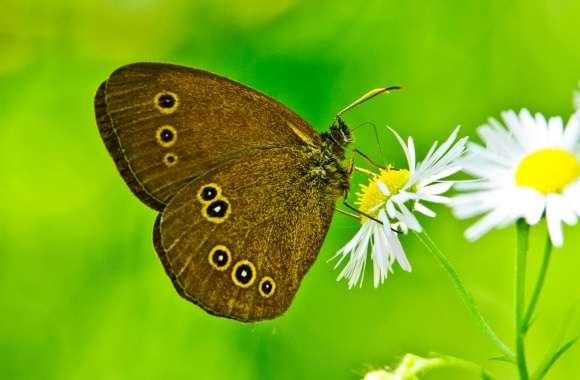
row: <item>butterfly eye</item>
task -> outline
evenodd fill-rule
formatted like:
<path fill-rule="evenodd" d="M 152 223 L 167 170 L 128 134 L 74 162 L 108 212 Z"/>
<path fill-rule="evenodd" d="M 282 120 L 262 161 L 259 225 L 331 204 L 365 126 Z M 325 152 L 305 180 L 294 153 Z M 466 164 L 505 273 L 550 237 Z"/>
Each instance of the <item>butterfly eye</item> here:
<path fill-rule="evenodd" d="M 179 102 L 177 95 L 171 92 L 162 92 L 157 94 L 154 98 L 154 104 L 157 109 L 162 113 L 167 114 L 173 113 L 177 109 Z"/>
<path fill-rule="evenodd" d="M 255 280 L 256 276 L 256 272 L 255 267 L 250 261 L 246 260 L 241 260 L 235 264 L 231 274 L 232 279 L 235 284 L 243 288 L 246 288 L 252 285 Z"/>
<path fill-rule="evenodd" d="M 262 297 L 267 298 L 271 297 L 274 293 L 276 286 L 274 281 L 271 277 L 267 276 L 266 276 L 261 279 L 261 280 L 258 287 L 259 292 Z"/>
<path fill-rule="evenodd" d="M 209 262 L 216 270 L 223 271 L 227 269 L 230 264 L 231 260 L 231 253 L 228 248 L 222 245 L 216 245 L 210 252 L 208 258 Z"/>
<path fill-rule="evenodd" d="M 172 153 L 168 153 L 164 156 L 163 161 L 167 167 L 171 167 L 175 165 L 177 163 L 178 159 L 177 155 L 176 155 Z"/>
<path fill-rule="evenodd" d="M 217 196 L 221 194 L 221 188 L 217 185 L 213 183 L 202 186 L 198 192 L 198 198 L 202 203 L 204 202 L 208 202 L 214 200 Z"/>
<path fill-rule="evenodd" d="M 174 126 L 166 125 L 159 128 L 156 133 L 156 137 L 157 141 L 161 146 L 165 147 L 169 147 L 175 144 L 177 137 L 177 132 Z"/>

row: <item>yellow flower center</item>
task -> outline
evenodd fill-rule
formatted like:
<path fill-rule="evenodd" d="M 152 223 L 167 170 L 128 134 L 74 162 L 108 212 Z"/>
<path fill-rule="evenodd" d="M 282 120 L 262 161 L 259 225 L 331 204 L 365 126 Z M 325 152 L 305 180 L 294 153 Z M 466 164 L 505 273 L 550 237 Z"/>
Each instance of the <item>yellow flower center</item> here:
<path fill-rule="evenodd" d="M 408 170 L 389 167 L 385 169 L 381 169 L 379 175 L 370 178 L 368 185 L 361 185 L 361 192 L 357 193 L 358 198 L 357 203 L 361 211 L 372 216 L 377 216 L 378 210 L 376 206 L 387 200 L 389 196 L 383 193 L 378 184 L 379 181 L 387 187 L 391 196 L 397 193 L 403 188 L 407 182 L 410 174 Z M 363 216 L 361 222 L 365 222 L 367 218 Z"/>
<path fill-rule="evenodd" d="M 516 170 L 515 179 L 517 185 L 530 187 L 544 194 L 560 192 L 568 185 L 580 176 L 580 162 L 575 155 L 563 149 L 551 148 L 536 151 L 525 157 L 520 163 Z"/>

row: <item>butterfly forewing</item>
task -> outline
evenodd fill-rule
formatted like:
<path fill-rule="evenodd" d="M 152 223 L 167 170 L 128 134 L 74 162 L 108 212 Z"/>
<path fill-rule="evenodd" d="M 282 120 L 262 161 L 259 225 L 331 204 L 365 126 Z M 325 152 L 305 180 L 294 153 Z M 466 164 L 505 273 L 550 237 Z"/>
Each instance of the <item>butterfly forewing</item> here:
<path fill-rule="evenodd" d="M 132 191 L 145 203 L 159 211 L 178 190 L 192 179 L 225 162 L 245 156 L 251 149 L 311 144 L 319 141 L 320 137 L 304 120 L 286 107 L 274 100 L 241 84 L 207 72 L 173 65 L 152 63 L 138 63 L 125 66 L 117 70 L 100 87 L 95 98 L 95 110 L 101 135 L 119 170 Z"/>
<path fill-rule="evenodd" d="M 308 155 L 296 148 L 279 148 L 266 150 L 257 150 L 241 159 L 228 162 L 185 185 L 170 201 L 155 228 L 155 245 L 166 270 L 180 294 L 213 314 L 248 321 L 273 318 L 281 314 L 288 308 L 301 280 L 317 255 L 331 220 L 335 200 L 325 196 L 304 171 L 310 166 Z"/>

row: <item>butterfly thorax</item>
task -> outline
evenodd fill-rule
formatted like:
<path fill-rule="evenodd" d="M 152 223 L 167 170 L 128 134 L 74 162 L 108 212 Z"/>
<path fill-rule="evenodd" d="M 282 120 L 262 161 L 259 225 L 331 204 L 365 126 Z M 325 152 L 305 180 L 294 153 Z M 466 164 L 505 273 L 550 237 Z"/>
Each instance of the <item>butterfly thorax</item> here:
<path fill-rule="evenodd" d="M 337 122 L 332 125 L 329 131 L 321 134 L 321 144 L 307 147 L 310 160 L 305 174 L 314 185 L 321 190 L 324 195 L 330 197 L 333 201 L 347 192 L 349 185 L 349 180 L 350 174 L 343 163 L 345 156 L 345 149 L 351 143 L 352 139 L 350 131 L 341 119 L 337 119 Z"/>

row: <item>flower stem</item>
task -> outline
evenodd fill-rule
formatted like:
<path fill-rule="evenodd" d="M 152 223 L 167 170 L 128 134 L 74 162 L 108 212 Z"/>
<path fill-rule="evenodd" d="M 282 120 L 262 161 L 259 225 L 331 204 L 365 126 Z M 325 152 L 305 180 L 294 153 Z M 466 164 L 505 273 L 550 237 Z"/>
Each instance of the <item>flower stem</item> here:
<path fill-rule="evenodd" d="M 487 322 L 476 304 L 472 296 L 462 282 L 457 272 L 450 262 L 443 253 L 433 241 L 426 232 L 423 232 L 424 239 L 418 234 L 414 234 L 426 247 L 430 251 L 450 277 L 454 285 L 467 308 L 477 322 L 480 328 L 494 343 L 501 352 L 505 355 L 507 359 L 513 362 L 515 361 L 515 356 L 511 349 L 503 342 Z"/>
<path fill-rule="evenodd" d="M 525 280 L 526 258 L 528 249 L 529 235 L 529 225 L 521 218 L 517 223 L 517 244 L 515 266 L 515 326 L 516 348 L 516 361 L 520 379 L 523 380 L 528 380 L 529 377 L 526 363 L 524 341 L 525 336 L 524 313 L 525 291 Z"/>
<path fill-rule="evenodd" d="M 539 366 L 535 373 L 531 378 L 535 380 L 542 380 L 555 362 L 577 341 L 580 336 L 578 333 L 575 338 L 570 340 L 561 346 L 561 342 L 564 338 L 573 322 L 576 318 L 578 313 L 580 302 L 580 291 L 578 291 L 571 304 L 565 316 L 559 332 L 556 336 L 546 356 Z"/>
<path fill-rule="evenodd" d="M 533 378 L 539 380 L 543 379 L 546 374 L 560 357 L 567 351 L 577 342 L 580 337 L 577 337 L 570 340 L 563 345 L 554 353 L 547 357 L 543 363 L 541 364 Z"/>
<path fill-rule="evenodd" d="M 542 290 L 550 261 L 552 249 L 552 243 L 550 238 L 548 234 L 546 241 L 543 258 L 537 280 L 523 321 L 524 334 L 529 329 L 534 312 L 536 306 L 539 299 L 540 294 Z"/>

